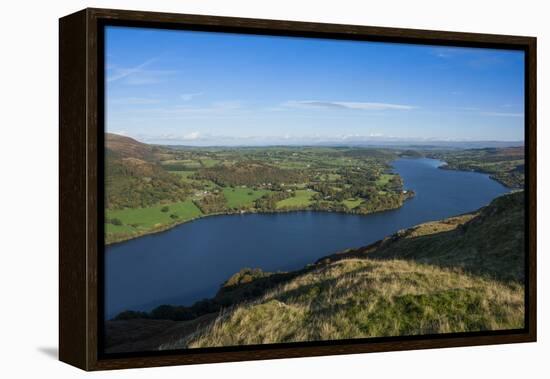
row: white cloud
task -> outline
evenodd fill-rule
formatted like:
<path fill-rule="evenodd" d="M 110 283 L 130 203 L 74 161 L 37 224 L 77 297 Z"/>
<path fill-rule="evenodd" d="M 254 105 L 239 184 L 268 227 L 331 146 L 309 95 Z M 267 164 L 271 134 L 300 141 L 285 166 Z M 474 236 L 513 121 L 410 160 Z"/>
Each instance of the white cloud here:
<path fill-rule="evenodd" d="M 411 105 L 375 102 L 356 102 L 334 101 L 303 100 L 301 101 L 290 101 L 283 104 L 288 107 L 309 108 L 339 109 L 360 110 L 410 110 L 418 108 Z"/>
<path fill-rule="evenodd" d="M 149 143 L 156 143 L 162 141 L 162 143 L 174 144 L 195 142 L 201 140 L 207 140 L 210 138 L 209 135 L 203 135 L 197 131 L 193 131 L 188 133 L 167 133 L 155 135 L 149 134 L 138 134 L 132 137 L 136 139 Z M 121 134 L 116 132 L 114 133 Z"/>
<path fill-rule="evenodd" d="M 193 132 L 183 135 L 182 139 L 185 140 L 196 140 L 200 137 L 200 133 L 196 131 L 193 131 Z"/>

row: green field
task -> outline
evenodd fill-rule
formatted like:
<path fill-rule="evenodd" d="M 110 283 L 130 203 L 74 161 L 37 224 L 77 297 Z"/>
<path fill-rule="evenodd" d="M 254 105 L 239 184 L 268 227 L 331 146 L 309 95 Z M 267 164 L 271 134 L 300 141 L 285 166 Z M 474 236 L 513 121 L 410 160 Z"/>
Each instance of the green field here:
<path fill-rule="evenodd" d="M 216 165 L 221 162 L 219 160 L 206 158 L 207 159 L 201 159 L 201 164 L 205 167 L 212 167 Z"/>
<path fill-rule="evenodd" d="M 353 209 L 360 205 L 363 201 L 363 199 L 347 199 L 343 201 L 343 204 L 349 209 Z"/>
<path fill-rule="evenodd" d="M 230 208 L 235 208 L 246 207 L 252 205 L 255 200 L 260 198 L 269 192 L 268 190 L 255 190 L 248 188 L 237 188 L 229 187 L 223 189 L 223 193 L 226 199 L 227 205 Z"/>
<path fill-rule="evenodd" d="M 292 208 L 305 207 L 309 206 L 312 202 L 311 198 L 315 193 L 314 191 L 302 190 L 295 190 L 295 196 L 277 202 L 277 209 L 286 208 Z"/>
<path fill-rule="evenodd" d="M 309 168 L 309 166 L 307 162 L 292 161 L 281 161 L 283 162 L 277 163 L 279 167 L 289 169 L 304 169 Z"/>
<path fill-rule="evenodd" d="M 136 208 L 116 210 L 107 210 L 106 215 L 105 232 L 107 241 L 111 242 L 119 237 L 134 235 L 139 235 L 169 226 L 173 224 L 190 220 L 195 218 L 201 216 L 201 212 L 190 199 L 181 202 L 144 208 Z M 120 222 L 122 225 L 115 225 L 112 220 L 116 223 Z M 162 211 L 167 207 L 167 211 Z"/>
<path fill-rule="evenodd" d="M 376 180 L 376 184 L 380 186 L 384 186 L 388 184 L 391 179 L 396 175 L 393 174 L 383 174 Z"/>
<path fill-rule="evenodd" d="M 120 235 L 131 234 L 135 232 L 136 228 L 133 227 L 128 225 L 114 225 L 110 223 L 105 223 L 105 233 L 107 236 Z"/>
<path fill-rule="evenodd" d="M 162 166 L 168 168 L 168 170 L 176 170 L 197 169 L 201 167 L 202 166 L 200 162 L 199 161 L 191 160 L 166 160 L 162 162 Z"/>
<path fill-rule="evenodd" d="M 207 190 L 211 190 L 218 187 L 216 184 L 209 180 L 195 179 L 191 178 L 192 175 L 196 173 L 196 171 L 189 171 L 168 171 L 171 173 L 177 175 L 181 177 L 182 182 L 191 184 L 196 186 L 200 186 L 201 189 Z"/>

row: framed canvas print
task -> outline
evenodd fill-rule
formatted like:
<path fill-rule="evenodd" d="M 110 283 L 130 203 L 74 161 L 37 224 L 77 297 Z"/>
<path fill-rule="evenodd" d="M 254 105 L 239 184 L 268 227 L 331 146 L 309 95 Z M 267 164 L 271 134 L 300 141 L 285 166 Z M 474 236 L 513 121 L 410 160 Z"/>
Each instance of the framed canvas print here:
<path fill-rule="evenodd" d="M 98 9 L 87 9 L 60 19 L 60 360 L 84 369 L 93 370 L 536 341 L 536 38 L 523 37 Z"/>

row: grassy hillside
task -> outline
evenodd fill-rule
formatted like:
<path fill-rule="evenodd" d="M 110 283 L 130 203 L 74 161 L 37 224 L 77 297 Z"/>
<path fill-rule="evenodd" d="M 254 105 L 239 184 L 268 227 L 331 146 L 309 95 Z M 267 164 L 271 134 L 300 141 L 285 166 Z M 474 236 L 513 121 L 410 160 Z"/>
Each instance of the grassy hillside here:
<path fill-rule="evenodd" d="M 463 215 L 436 222 L 425 223 L 398 233 L 370 246 L 334 255 L 325 259 L 334 260 L 367 256 L 371 259 L 401 259 L 456 269 L 461 269 L 472 274 L 481 275 L 503 281 L 524 281 L 524 191 L 498 197 L 488 206 L 475 213 Z"/>
<path fill-rule="evenodd" d="M 524 327 L 524 290 L 523 191 L 496 198 L 490 205 L 476 212 L 418 226 L 402 231 L 367 247 L 352 249 L 323 258 L 301 270 L 284 273 L 266 273 L 256 269 L 244 269 L 227 280 L 213 299 L 204 300 L 191 307 L 161 306 L 150 313 L 126 312 L 115 321 L 110 321 L 111 330 L 131 330 L 127 336 L 113 336 L 114 340 L 132 340 L 133 334 L 146 332 L 158 327 L 157 320 L 171 320 L 170 329 L 176 332 L 163 331 L 162 338 L 156 335 L 142 342 L 152 349 L 164 349 L 353 338 L 510 329 Z M 109 347 L 114 351 L 121 348 L 121 344 Z"/>
<path fill-rule="evenodd" d="M 218 317 L 216 321 L 205 329 L 176 342 L 164 344 L 161 348 L 224 346 L 337 339 L 442 333 L 519 328 L 523 326 L 523 291 L 521 285 L 507 285 L 494 281 L 432 266 L 397 260 L 346 259 L 321 266 L 269 292 L 257 300 L 240 306 Z"/>
<path fill-rule="evenodd" d="M 163 344 L 163 348 L 222 346 L 350 338 L 511 329 L 523 327 L 524 317 L 523 254 L 523 192 L 500 197 L 477 213 L 425 224 L 399 233 L 369 247 L 345 252 L 325 258 L 279 285 L 268 289 L 255 300 L 246 302 L 218 316 L 215 322 L 175 342 Z M 255 281 L 250 277 L 246 287 Z"/>

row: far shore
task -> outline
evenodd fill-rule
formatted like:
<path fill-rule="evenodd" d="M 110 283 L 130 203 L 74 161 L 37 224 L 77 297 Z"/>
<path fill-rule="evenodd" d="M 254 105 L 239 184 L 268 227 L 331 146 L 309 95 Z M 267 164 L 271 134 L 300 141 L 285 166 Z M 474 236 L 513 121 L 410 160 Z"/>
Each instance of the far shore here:
<path fill-rule="evenodd" d="M 309 207 L 301 208 L 283 209 L 267 211 L 246 210 L 230 211 L 207 214 L 203 214 L 199 216 L 165 225 L 150 230 L 146 230 L 127 236 L 121 236 L 105 242 L 105 246 L 110 246 L 146 236 L 165 232 L 175 227 L 201 219 L 214 216 L 249 214 L 273 214 L 278 213 L 301 212 L 307 211 L 337 213 L 368 216 L 375 213 L 379 213 L 398 209 L 404 205 L 392 208 L 388 208 L 366 213 L 360 213 L 354 212 L 352 208 L 348 211 L 339 211 L 324 209 L 313 209 Z M 446 170 L 469 172 L 475 172 L 487 175 L 490 179 L 494 180 L 510 190 L 517 190 L 518 188 L 511 187 L 504 182 L 495 177 L 490 173 L 474 169 L 468 170 L 460 169 L 450 166 L 444 160 L 441 165 L 436 168 Z M 408 200 L 414 196 L 414 190 L 409 190 L 410 195 L 404 200 Z"/>
<path fill-rule="evenodd" d="M 219 216 L 236 215 L 265 214 L 290 213 L 293 212 L 316 212 L 337 213 L 363 216 L 367 216 L 372 214 L 390 211 L 398 209 L 402 207 L 404 203 L 401 206 L 390 208 L 381 209 L 376 211 L 365 213 L 353 212 L 353 209 L 346 211 L 340 211 L 325 209 L 313 209 L 310 207 L 273 210 L 269 211 L 264 210 L 260 211 L 250 210 L 246 210 L 230 211 L 206 214 L 171 224 L 164 225 L 160 227 L 136 233 L 130 236 L 125 236 L 109 241 L 105 240 L 105 246 L 111 246 L 149 235 L 162 233 L 170 230 L 175 227 L 188 223 L 209 217 Z M 403 200 L 406 201 L 414 197 L 414 191 L 408 189 L 409 196 Z"/>
<path fill-rule="evenodd" d="M 445 162 L 444 164 L 438 167 L 439 169 L 455 171 L 472 172 L 488 175 L 489 178 L 499 183 L 505 187 L 511 190 L 521 190 L 524 188 L 520 188 L 512 186 L 511 186 L 505 182 L 496 177 L 491 173 L 476 168 L 468 169 L 470 170 L 463 169 L 459 169 L 449 165 Z"/>

